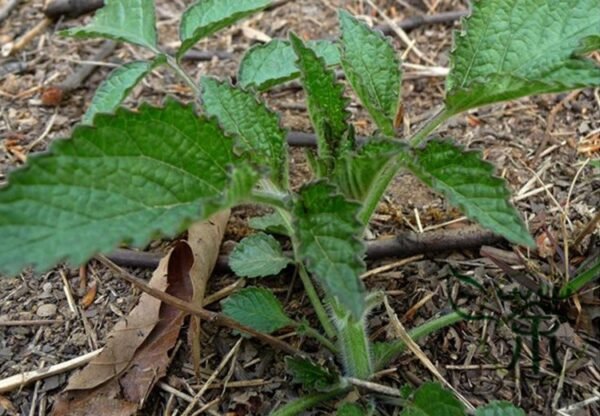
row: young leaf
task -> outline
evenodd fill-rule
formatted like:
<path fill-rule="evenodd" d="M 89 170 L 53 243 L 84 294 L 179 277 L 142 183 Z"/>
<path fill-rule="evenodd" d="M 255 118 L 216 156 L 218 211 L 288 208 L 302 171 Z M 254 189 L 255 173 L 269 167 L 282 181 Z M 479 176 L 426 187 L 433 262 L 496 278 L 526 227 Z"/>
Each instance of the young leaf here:
<path fill-rule="evenodd" d="M 181 46 L 176 55 L 180 57 L 200 40 L 268 6 L 272 0 L 199 0 L 191 6 L 183 13 L 180 25 L 180 38 L 182 42 Z"/>
<path fill-rule="evenodd" d="M 498 1 L 474 1 L 472 15 L 464 21 L 464 31 L 455 35 L 455 45 L 451 57 L 451 68 L 446 87 L 446 103 L 450 112 L 455 113 L 471 108 L 500 101 L 514 99 L 528 95 L 564 91 L 590 86 L 600 85 L 600 66 L 593 62 L 580 56 L 582 52 L 589 52 L 598 48 L 598 42 L 593 42 L 600 33 L 600 0 L 498 0 Z"/>
<path fill-rule="evenodd" d="M 337 411 L 336 416 L 364 416 L 367 414 L 362 407 L 359 406 L 353 403 L 343 403 Z"/>
<path fill-rule="evenodd" d="M 264 333 L 271 333 L 294 323 L 285 313 L 281 304 L 277 298 L 267 289 L 254 287 L 240 290 L 221 302 L 223 313 L 229 317 L 242 324 Z"/>
<path fill-rule="evenodd" d="M 438 191 L 448 198 L 451 203 L 458 207 L 469 217 L 477 221 L 483 226 L 503 236 L 513 243 L 534 246 L 534 242 L 520 218 L 518 213 L 509 201 L 510 194 L 503 180 L 493 176 L 493 166 L 482 160 L 479 152 L 465 151 L 448 141 L 429 141 L 424 148 L 415 150 L 415 157 L 409 163 L 409 167 L 413 173 L 429 186 Z"/>
<path fill-rule="evenodd" d="M 236 147 L 243 153 L 248 152 L 252 154 L 252 160 L 260 166 L 269 166 L 272 180 L 283 189 L 287 189 L 287 154 L 286 133 L 279 125 L 279 116 L 270 110 L 251 93 L 247 92 L 211 78 L 203 77 L 202 84 L 204 106 L 207 113 L 216 117 L 225 131 L 236 138 Z"/>
<path fill-rule="evenodd" d="M 357 320 L 361 318 L 365 308 L 365 297 L 364 288 L 359 276 L 364 270 L 363 258 L 365 251 L 364 245 L 360 239 L 362 227 L 356 216 L 360 205 L 349 201 L 339 194 L 333 186 L 321 181 L 304 186 L 300 191 L 294 207 L 295 227 L 299 242 L 298 251 L 307 268 L 324 287 L 328 295 L 336 298 Z"/>
<path fill-rule="evenodd" d="M 278 234 L 287 236 L 289 234 L 283 219 L 278 212 L 273 212 L 260 217 L 253 217 L 248 220 L 248 225 L 252 228 L 256 230 L 263 231 L 269 233 Z"/>
<path fill-rule="evenodd" d="M 407 405 L 400 416 L 465 416 L 465 412 L 461 403 L 452 393 L 444 389 L 437 383 L 428 382 L 424 384 L 416 391 L 410 404 Z"/>
<path fill-rule="evenodd" d="M 475 416 L 527 416 L 523 410 L 516 407 L 511 403 L 503 401 L 493 401 L 487 405 L 477 408 L 475 412 Z"/>
<path fill-rule="evenodd" d="M 296 63 L 301 73 L 301 78 L 307 97 L 307 105 L 311 121 L 316 131 L 319 156 L 326 161 L 330 160 L 329 165 L 333 167 L 333 161 L 345 150 L 353 147 L 354 143 L 347 124 L 349 114 L 346 109 L 347 100 L 343 95 L 343 86 L 336 82 L 334 73 L 326 67 L 324 61 L 310 48 L 305 45 L 300 38 L 291 33 L 290 38 L 291 43 L 298 58 Z"/>
<path fill-rule="evenodd" d="M 157 38 L 155 26 L 155 14 L 154 1 L 150 0 L 105 0 L 105 5 L 97 11 L 91 23 L 84 27 L 78 27 L 61 31 L 62 35 L 79 38 L 100 37 L 114 39 L 136 44 L 147 48 L 153 51 L 157 52 Z"/>
<path fill-rule="evenodd" d="M 258 233 L 242 239 L 236 246 L 229 257 L 229 264 L 231 268 L 237 276 L 250 278 L 276 275 L 288 265 L 292 261 L 285 256 L 278 241 L 271 236 L 263 233 Z"/>
<path fill-rule="evenodd" d="M 384 134 L 390 136 L 395 136 L 394 121 L 400 105 L 401 71 L 400 62 L 393 47 L 382 34 L 371 29 L 365 24 L 359 21 L 344 10 L 339 10 L 339 17 L 342 30 L 341 44 L 342 48 L 342 66 L 346 76 L 352 87 L 371 116 Z"/>
<path fill-rule="evenodd" d="M 98 113 L 113 113 L 121 103 L 144 76 L 148 74 L 155 66 L 155 62 L 145 61 L 133 61 L 115 69 L 109 75 L 98 88 L 91 103 L 82 120 L 83 124 L 92 124 L 94 116 Z"/>
<path fill-rule="evenodd" d="M 380 181 L 389 182 L 389 176 L 394 175 L 398 170 L 394 168 L 389 168 L 397 158 L 400 153 L 404 151 L 406 147 L 402 143 L 386 139 L 380 139 L 372 138 L 357 150 L 352 152 L 347 152 L 337 160 L 334 172 L 335 182 L 346 197 L 360 201 L 364 201 L 368 196 L 370 192 L 376 190 L 375 182 Z"/>
<path fill-rule="evenodd" d="M 285 360 L 288 372 L 292 375 L 294 382 L 301 384 L 308 390 L 318 390 L 322 391 L 336 384 L 338 378 L 323 367 L 315 364 L 306 359 L 291 357 L 286 357 Z"/>
<path fill-rule="evenodd" d="M 288 41 L 280 39 L 275 39 L 267 43 L 254 46 L 246 52 L 240 64 L 238 76 L 238 82 L 243 88 L 253 87 L 259 90 L 266 90 L 273 86 L 297 78 L 301 74 L 295 63 L 296 56 L 292 47 Z M 324 60 L 327 66 L 340 65 L 340 55 L 338 47 L 332 42 L 327 40 L 319 40 L 317 41 L 308 41 L 307 46 L 314 50 L 316 54 Z"/>
<path fill-rule="evenodd" d="M 41 271 L 64 259 L 79 265 L 97 252 L 108 253 L 123 241 L 141 247 L 158 235 L 174 235 L 194 220 L 200 220 L 246 197 L 257 180 L 255 173 L 234 159 L 231 139 L 225 136 L 216 123 L 196 115 L 192 107 L 169 101 L 163 109 L 144 105 L 135 113 L 120 109 L 114 116 L 102 114 L 95 116 L 95 127 L 79 126 L 73 132 L 72 139 L 54 142 L 49 153 L 33 156 L 26 167 L 10 174 L 8 185 L 0 189 L 0 270 L 11 274 L 32 263 Z"/>

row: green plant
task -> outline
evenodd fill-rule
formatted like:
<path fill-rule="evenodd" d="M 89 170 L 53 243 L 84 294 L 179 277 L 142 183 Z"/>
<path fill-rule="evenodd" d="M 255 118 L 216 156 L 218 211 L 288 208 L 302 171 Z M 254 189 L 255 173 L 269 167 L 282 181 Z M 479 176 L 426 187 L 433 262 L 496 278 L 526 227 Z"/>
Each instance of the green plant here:
<path fill-rule="evenodd" d="M 292 240 L 293 258 L 285 258 L 277 240 L 264 233 L 241 240 L 232 257 L 232 267 L 242 276 L 253 277 L 274 274 L 293 262 L 324 332 L 288 318 L 275 296 L 265 289 L 245 288 L 223 302 L 224 313 L 246 325 L 268 333 L 290 325 L 338 354 L 343 376 L 324 375 L 327 371 L 308 362 L 297 364 L 297 375 L 310 390 L 323 390 L 285 407 L 296 410 L 339 395 L 348 390 L 348 377 L 366 379 L 405 349 L 403 342 L 372 344 L 367 335 L 367 312 L 378 303 L 379 295 L 367 293 L 359 276 L 365 269 L 362 235 L 383 193 L 399 169 L 407 169 L 475 220 L 517 244 L 532 246 L 534 242 L 509 199 L 510 195 L 503 180 L 493 176 L 493 167 L 476 152 L 464 150 L 449 140 L 427 139 L 442 122 L 471 108 L 534 94 L 556 92 L 600 84 L 600 68 L 583 55 L 600 47 L 600 0 L 505 0 L 476 2 L 462 32 L 456 35 L 443 108 L 410 137 L 398 139 L 395 122 L 400 106 L 401 69 L 399 60 L 388 40 L 342 10 L 339 15 L 343 35 L 337 45 L 327 41 L 305 43 L 295 35 L 251 49 L 241 64 L 238 86 L 204 77 L 199 85 L 180 66 L 179 59 L 198 40 L 270 4 L 268 0 L 201 0 L 183 14 L 180 27 L 181 47 L 172 57 L 158 47 L 152 1 L 129 0 L 124 8 L 116 1 L 107 0 L 90 25 L 63 32 L 76 37 L 105 37 L 133 43 L 154 52 L 153 60 L 129 63 L 113 72 L 99 89 L 81 125 L 75 129 L 70 140 L 57 141 L 47 154 L 32 157 L 26 167 L 10 174 L 9 184 L 0 190 L 0 270 L 13 274 L 29 264 L 42 271 L 63 260 L 81 264 L 95 254 L 109 252 L 122 242 L 141 247 L 157 235 L 174 236 L 192 222 L 244 201 L 273 207 L 274 213 L 253 223 L 264 229 L 275 229 Z M 300 75 L 317 139 L 317 150 L 307 152 L 315 178 L 295 193 L 289 188 L 287 147 L 278 116 L 258 98 L 255 92 Z M 198 116 L 192 106 L 168 100 L 162 108 L 142 105 L 137 112 L 117 108 L 134 85 L 159 64 L 168 66 L 192 89 L 205 114 Z M 338 64 L 377 126 L 377 132 L 364 143 L 358 143 L 351 124 L 342 85 L 337 82 L 331 67 Z M 449 314 L 413 330 L 414 339 L 460 320 L 459 314 Z M 276 414 L 293 414 L 282 409 Z"/>

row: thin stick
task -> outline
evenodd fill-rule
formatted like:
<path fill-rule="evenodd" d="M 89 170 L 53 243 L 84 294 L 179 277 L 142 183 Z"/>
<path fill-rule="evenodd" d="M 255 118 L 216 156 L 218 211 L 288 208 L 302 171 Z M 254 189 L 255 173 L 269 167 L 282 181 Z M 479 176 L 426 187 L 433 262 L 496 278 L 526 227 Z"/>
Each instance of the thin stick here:
<path fill-rule="evenodd" d="M 193 400 L 187 407 L 182 414 L 182 416 L 188 416 L 193 410 L 196 404 L 201 398 L 208 388 L 214 381 L 219 374 L 227 364 L 238 351 L 241 344 L 243 338 L 239 338 L 235 345 L 233 347 L 221 361 L 219 365 L 213 372 L 207 380 L 202 387 L 194 397 Z"/>
<path fill-rule="evenodd" d="M 61 89 L 63 93 L 67 93 L 80 87 L 85 81 L 99 66 L 95 64 L 87 63 L 81 65 L 70 75 L 62 82 L 57 87 Z M 90 59 L 91 61 L 100 62 L 106 59 L 116 49 L 116 42 L 107 39 L 100 47 L 97 53 Z"/>
<path fill-rule="evenodd" d="M 9 392 L 33 382 L 74 369 L 86 364 L 98 355 L 103 349 L 99 349 L 86 354 L 64 362 L 36 370 L 26 372 L 0 380 L 0 393 Z"/>
<path fill-rule="evenodd" d="M 19 2 L 19 0 L 7 0 L 4 5 L 0 10 L 0 22 L 1 22 L 7 18 L 11 12 L 17 5 Z"/>
<path fill-rule="evenodd" d="M 188 312 L 197 316 L 204 320 L 242 332 L 246 333 L 277 349 L 296 356 L 304 357 L 305 354 L 288 344 L 276 338 L 240 324 L 226 316 L 220 313 L 216 313 L 202 308 L 180 299 L 167 293 L 151 287 L 143 280 L 133 275 L 120 267 L 104 256 L 98 255 L 96 259 L 117 274 L 121 278 L 130 283 L 143 292 L 148 294 L 160 300 L 165 303 L 184 311 Z"/>
<path fill-rule="evenodd" d="M 375 260 L 388 257 L 393 258 L 400 258 L 413 256 L 421 254 L 427 254 L 458 250 L 477 249 L 485 245 L 492 245 L 506 241 L 503 237 L 499 236 L 488 230 L 484 230 L 478 226 L 468 226 L 453 230 L 443 230 L 428 232 L 422 234 L 410 232 L 401 233 L 393 237 L 367 242 L 367 248 L 366 255 L 368 260 Z M 161 257 L 159 253 L 142 252 L 126 249 L 117 249 L 106 257 L 121 266 L 131 267 L 156 268 Z M 225 255 L 220 255 L 216 265 L 215 270 L 220 272 L 229 271 L 229 257 Z M 285 252 L 286 255 L 291 256 L 291 252 Z"/>
<path fill-rule="evenodd" d="M 24 48 L 36 37 L 43 32 L 49 27 L 53 20 L 45 18 L 35 26 L 31 29 L 15 42 L 13 46 L 9 49 L 8 55 L 13 55 L 18 52 Z"/>
<path fill-rule="evenodd" d="M 0 327 L 23 326 L 52 325 L 50 324 L 62 323 L 66 321 L 62 319 L 37 319 L 35 320 L 20 320 L 0 321 Z"/>
<path fill-rule="evenodd" d="M 396 397 L 402 397 L 401 390 L 376 383 L 363 380 L 351 377 L 345 377 L 345 379 L 355 386 L 360 387 L 379 393 L 389 396 Z"/>

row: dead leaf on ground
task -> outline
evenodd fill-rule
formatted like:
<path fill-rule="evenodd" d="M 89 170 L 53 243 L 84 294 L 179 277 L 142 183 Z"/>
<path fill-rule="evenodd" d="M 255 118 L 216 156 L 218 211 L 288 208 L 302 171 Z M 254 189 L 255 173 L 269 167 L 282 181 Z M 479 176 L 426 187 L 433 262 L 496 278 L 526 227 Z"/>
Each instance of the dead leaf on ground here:
<path fill-rule="evenodd" d="M 192 249 L 195 261 L 190 271 L 190 277 L 193 290 L 192 303 L 198 306 L 202 306 L 207 283 L 211 275 L 219 255 L 219 250 L 230 215 L 230 210 L 226 210 L 214 215 L 210 220 L 193 224 L 188 231 L 188 243 Z M 192 361 L 195 372 L 198 378 L 200 375 L 201 348 L 200 343 L 201 333 L 200 319 L 195 316 L 191 316 L 188 338 L 191 346 Z"/>

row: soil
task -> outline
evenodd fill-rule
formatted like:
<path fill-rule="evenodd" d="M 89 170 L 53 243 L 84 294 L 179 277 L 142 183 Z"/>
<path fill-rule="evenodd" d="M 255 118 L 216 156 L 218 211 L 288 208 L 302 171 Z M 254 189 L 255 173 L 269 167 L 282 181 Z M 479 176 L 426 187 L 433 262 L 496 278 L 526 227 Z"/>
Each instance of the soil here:
<path fill-rule="evenodd" d="M 365 281 L 369 289 L 384 291 L 401 322 L 409 329 L 450 310 L 450 293 L 464 306 L 483 305 L 505 312 L 491 320 L 467 320 L 429 336 L 419 344 L 441 375 L 474 406 L 494 400 L 508 400 L 523 407 L 528 415 L 549 415 L 566 406 L 579 405 L 568 415 L 600 415 L 600 322 L 598 285 L 561 304 L 550 318 L 560 321 L 554 338 L 541 335 L 537 352 L 535 338 L 515 328 L 532 322 L 523 316 L 508 319 L 524 289 L 491 260 L 475 251 L 427 255 L 406 265 L 377 273 Z M 565 279 L 561 258 L 569 241 L 597 214 L 600 206 L 600 180 L 586 161 L 600 156 L 600 89 L 584 89 L 576 93 L 538 96 L 491 106 L 457 117 L 438 130 L 440 136 L 451 137 L 469 149 L 480 149 L 517 196 L 515 203 L 542 249 L 537 251 L 516 250 L 525 260 L 522 267 L 533 280 L 560 286 Z M 98 286 L 93 303 L 84 310 L 78 303 L 90 287 L 80 287 L 80 268 L 62 265 L 40 276 L 25 272 L 0 279 L 0 379 L 74 358 L 103 346 L 113 325 L 135 305 L 140 294 L 99 264 L 87 264 L 88 280 Z M 54 140 L 68 136 L 88 105 L 97 87 L 115 65 L 149 56 L 140 48 L 121 44 L 81 87 L 73 91 L 57 106 L 44 106 L 43 93 L 49 86 L 56 85 L 96 53 L 103 41 L 61 38 L 56 31 L 87 22 L 90 16 L 53 23 L 14 57 L 0 59 L 0 184 L 7 182 L 7 172 L 23 164 L 30 153 L 42 151 Z M 190 74 L 209 74 L 224 79 L 234 76 L 243 52 L 255 41 L 241 30 L 244 25 L 274 37 L 285 37 L 291 29 L 307 40 L 337 35 L 336 7 L 344 7 L 378 25 L 385 21 L 363 0 L 298 0 L 251 18 L 196 45 L 197 50 L 230 52 L 234 58 L 184 63 Z M 212 414 L 259 415 L 306 392 L 291 382 L 284 366 L 284 354 L 245 338 L 229 369 L 225 369 L 203 397 L 206 402 L 216 399 Z M 370 238 L 382 238 L 407 230 L 423 231 L 466 226 L 459 212 L 408 174 L 400 173 L 381 204 L 370 229 Z M 203 324 L 203 379 L 195 380 L 184 333 L 162 387 L 156 387 L 140 414 L 156 415 L 181 413 L 189 403 L 166 386 L 193 397 L 240 336 L 210 324 Z M 51 410 L 55 395 L 63 389 L 70 373 L 63 373 L 11 392 L 0 394 L 0 414 L 42 415 Z M 406 131 L 414 129 L 422 116 L 443 102 L 444 78 L 424 76 L 408 68 L 403 86 Z M 428 62 L 409 52 L 404 62 L 423 65 L 447 66 L 454 24 L 422 26 L 408 33 Z M 192 92 L 167 70 L 158 69 L 131 93 L 124 105 L 134 108 L 144 101 L 159 105 L 167 95 L 191 102 Z M 265 102 L 282 113 L 282 124 L 291 130 L 311 132 L 302 91 L 290 88 L 264 94 Z M 415 386 L 435 378 L 414 354 L 407 352 L 373 380 L 390 387 Z M 394 21 L 425 13 L 467 9 L 467 3 L 455 0 L 374 1 Z M 22 36 L 43 18 L 41 2 L 20 2 L 0 28 L 0 45 L 6 45 Z M 310 305 L 290 273 L 256 282 L 279 295 L 291 316 L 310 317 Z M 178 17 L 188 2 L 157 0 L 157 16 L 160 42 L 170 49 L 176 48 Z M 253 206 L 234 208 L 224 246 L 252 232 L 246 220 L 258 212 Z M 567 248 L 571 270 L 599 251 L 599 227 L 578 246 Z M 384 307 L 377 307 L 369 318 L 374 340 L 396 338 Z M 290 150 L 295 187 L 310 177 L 302 149 Z M 352 101 L 351 113 L 359 135 L 373 132 L 373 124 L 347 88 Z M 286 340 L 326 361 L 331 359 L 313 341 L 286 335 Z M 230 274 L 213 275 L 207 295 L 237 280 Z M 306 414 L 332 414 L 341 401 L 332 401 Z M 453 271 L 477 280 L 485 290 L 462 284 Z M 380 401 L 377 408 L 383 414 L 398 414 L 390 403 Z M 397 258 L 369 263 L 369 269 L 393 263 Z M 149 278 L 151 270 L 130 269 L 138 277 Z M 162 251 L 166 242 L 152 243 L 146 250 Z M 391 40 L 401 53 L 407 49 L 396 36 Z M 354 393 L 342 400 L 359 402 L 364 396 Z M 557 355 L 551 353 L 551 338 L 557 340 Z M 72 294 L 76 303 L 70 306 L 66 293 Z M 523 345 L 520 355 L 515 351 L 518 339 Z M 498 245 L 506 253 L 512 254 L 511 247 Z"/>

